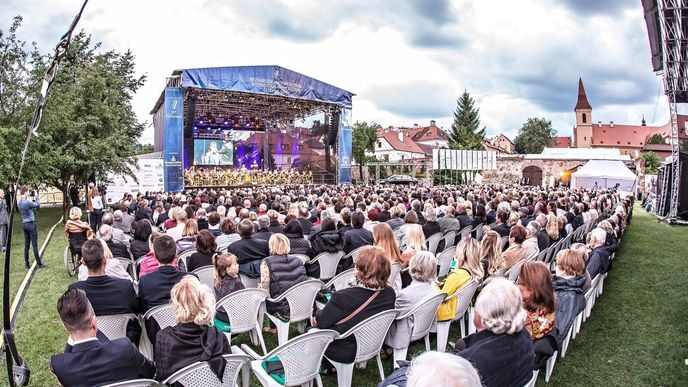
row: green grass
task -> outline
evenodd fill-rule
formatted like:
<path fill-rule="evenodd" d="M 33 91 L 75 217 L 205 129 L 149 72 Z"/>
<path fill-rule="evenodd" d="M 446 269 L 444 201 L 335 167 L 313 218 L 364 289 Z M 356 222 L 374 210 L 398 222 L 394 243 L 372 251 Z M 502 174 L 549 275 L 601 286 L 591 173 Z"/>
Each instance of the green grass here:
<path fill-rule="evenodd" d="M 654 217 L 636 207 L 633 221 L 616 256 L 613 270 L 605 283 L 604 292 L 598 300 L 591 317 L 583 326 L 580 335 L 571 342 L 565 358 L 557 362 L 550 384 L 554 386 L 585 385 L 684 385 L 688 377 L 688 369 L 682 364 L 688 356 L 688 299 L 684 291 L 688 270 L 685 259 L 688 248 L 688 228 L 672 228 L 656 222 Z M 49 356 L 62 350 L 67 337 L 55 310 L 55 302 L 71 281 L 62 266 L 62 254 L 66 241 L 61 232 L 56 232 L 46 252 L 44 261 L 51 267 L 37 273 L 18 320 L 17 339 L 20 352 L 28 361 L 32 369 L 31 385 L 38 386 L 56 385 L 56 381 L 48 369 Z M 355 369 L 352 386 L 375 386 L 379 381 L 377 367 L 373 359 L 365 369 Z M 40 235 L 45 236 L 52 210 L 46 210 L 39 219 Z M 13 262 L 13 274 L 21 280 L 24 270 L 20 259 Z M 416 344 L 409 349 L 409 359 L 424 351 L 424 345 Z M 276 347 L 276 336 L 265 335 L 268 351 Z M 336 386 L 336 376 L 322 377 L 325 386 Z M 247 335 L 241 335 L 232 340 L 234 345 L 248 343 Z M 384 361 L 386 376 L 391 372 L 392 361 Z M 453 342 L 457 336 L 457 328 L 453 326 L 449 338 Z M 251 385 L 260 385 L 253 376 Z M 60 217 L 56 212 L 53 223 Z M 542 376 L 539 385 L 545 385 Z"/>

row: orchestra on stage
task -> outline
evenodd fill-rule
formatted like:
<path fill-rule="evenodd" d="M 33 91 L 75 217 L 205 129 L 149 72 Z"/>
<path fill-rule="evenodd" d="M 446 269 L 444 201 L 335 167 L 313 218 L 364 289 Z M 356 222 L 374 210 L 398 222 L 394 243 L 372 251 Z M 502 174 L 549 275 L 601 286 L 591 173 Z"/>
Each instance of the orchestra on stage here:
<path fill-rule="evenodd" d="M 266 171 L 258 170 L 256 165 L 252 170 L 242 167 L 239 169 L 228 169 L 192 166 L 184 171 L 184 184 L 187 186 L 236 186 L 268 184 L 305 185 L 309 185 L 313 184 L 313 175 L 311 171 L 300 172 L 295 170 L 274 170 Z"/>

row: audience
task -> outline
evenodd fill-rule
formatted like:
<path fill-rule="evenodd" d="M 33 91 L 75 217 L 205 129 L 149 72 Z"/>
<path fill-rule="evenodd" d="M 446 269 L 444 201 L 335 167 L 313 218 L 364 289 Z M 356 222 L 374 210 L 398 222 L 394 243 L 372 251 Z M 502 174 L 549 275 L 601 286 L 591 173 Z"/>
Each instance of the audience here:
<path fill-rule="evenodd" d="M 376 225 L 373 231 L 373 240 L 374 246 L 381 248 L 390 262 L 390 274 L 387 280 L 387 284 L 397 293 L 401 290 L 402 286 L 401 271 L 406 266 L 407 262 L 403 260 L 403 258 L 400 252 L 391 227 L 386 223 L 381 223 Z"/>
<path fill-rule="evenodd" d="M 184 225 L 181 238 L 176 240 L 177 251 L 177 255 L 179 255 L 196 250 L 196 242 L 199 231 L 198 225 L 196 219 L 188 219 Z"/>
<path fill-rule="evenodd" d="M 556 274 L 553 279 L 553 285 L 557 301 L 556 316 L 557 340 L 560 347 L 563 342 L 577 315 L 585 309 L 586 303 L 584 293 L 584 286 L 586 281 L 584 256 L 582 252 L 568 249 L 560 251 L 556 257 Z"/>
<path fill-rule="evenodd" d="M 218 252 L 222 252 L 227 251 L 228 247 L 233 243 L 241 239 L 241 238 L 237 232 L 235 223 L 230 218 L 226 218 L 220 221 L 220 226 L 221 234 L 216 236 L 216 243 Z"/>
<path fill-rule="evenodd" d="M 439 284 L 437 290 L 450 296 L 458 291 L 471 280 L 482 281 L 484 274 L 483 266 L 481 265 L 478 242 L 473 238 L 465 238 L 460 241 L 457 247 L 451 270 L 444 282 Z M 437 314 L 437 321 L 443 321 L 451 320 L 455 318 L 458 300 L 456 297 L 442 303 L 439 308 Z"/>
<path fill-rule="evenodd" d="M 215 255 L 217 248 L 215 238 L 209 230 L 205 229 L 200 231 L 196 239 L 196 251 L 187 259 L 187 271 L 192 272 L 197 269 L 206 266 L 213 266 L 213 256 Z"/>
<path fill-rule="evenodd" d="M 229 253 L 222 253 L 217 255 L 214 263 L 215 275 L 215 281 L 214 288 L 216 299 L 219 301 L 228 295 L 238 290 L 244 289 L 244 285 L 239 276 L 239 267 L 236 256 Z M 223 307 L 216 311 L 214 325 L 221 331 L 226 332 L 230 332 L 229 319 Z"/>
<path fill-rule="evenodd" d="M 64 228 L 66 237 L 68 238 L 70 250 L 72 253 L 81 256 L 81 249 L 83 244 L 89 239 L 93 238 L 94 236 L 93 232 L 87 222 L 81 221 L 82 211 L 79 207 L 71 207 L 69 215 L 69 219 L 65 224 Z"/>
<path fill-rule="evenodd" d="M 506 268 L 506 264 L 502 252 L 500 244 L 500 236 L 494 231 L 490 230 L 485 233 L 481 242 L 480 251 L 480 257 L 485 277 L 491 277 L 503 274 Z"/>
<path fill-rule="evenodd" d="M 543 262 L 535 261 L 530 261 L 523 264 L 520 271 L 517 281 L 523 300 L 524 305 L 527 315 L 524 327 L 530 334 L 534 341 L 539 339 L 551 331 L 555 326 L 555 298 L 551 275 L 548 268 Z"/>
<path fill-rule="evenodd" d="M 151 224 L 147 219 L 142 219 L 134 224 L 134 229 L 133 238 L 130 243 L 130 248 L 131 254 L 135 260 L 144 256 L 150 252 L 150 248 L 148 240 L 152 233 L 152 229 Z"/>
<path fill-rule="evenodd" d="M 251 278 L 260 278 L 260 266 L 262 259 L 270 255 L 268 244 L 266 240 L 252 238 L 254 231 L 253 223 L 247 219 L 243 219 L 239 224 L 238 231 L 241 239 L 229 245 L 227 251 L 237 257 L 240 269 L 240 273 Z"/>
<path fill-rule="evenodd" d="M 515 225 L 511 227 L 509 235 L 509 247 L 502 253 L 505 264 L 505 269 L 508 270 L 517 263 L 527 258 L 528 257 L 526 249 L 522 245 L 527 235 L 526 227 L 519 225 Z"/>
<path fill-rule="evenodd" d="M 343 251 L 347 254 L 363 246 L 373 245 L 373 239 L 372 232 L 364 227 L 365 221 L 365 215 L 361 212 L 355 212 L 352 216 L 352 229 L 345 232 L 343 240 Z"/>
<path fill-rule="evenodd" d="M 591 278 L 594 279 L 597 275 L 606 273 L 609 265 L 609 253 L 604 244 L 607 238 L 607 233 L 602 228 L 596 228 L 590 233 L 591 237 L 588 247 L 590 251 L 586 268 Z"/>

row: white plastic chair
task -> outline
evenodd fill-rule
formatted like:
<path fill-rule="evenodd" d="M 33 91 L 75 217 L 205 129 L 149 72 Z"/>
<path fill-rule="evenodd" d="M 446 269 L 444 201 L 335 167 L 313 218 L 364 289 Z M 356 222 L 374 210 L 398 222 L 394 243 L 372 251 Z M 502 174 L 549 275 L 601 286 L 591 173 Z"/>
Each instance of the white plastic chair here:
<path fill-rule="evenodd" d="M 438 277 L 443 277 L 449 274 L 449 267 L 454 256 L 456 252 L 456 246 L 449 246 L 437 256 L 437 262 L 439 269 Z"/>
<path fill-rule="evenodd" d="M 546 365 L 545 382 L 547 382 L 548 383 L 550 379 L 553 372 L 554 366 L 555 366 L 558 355 L 558 351 L 555 351 L 551 357 L 547 360 Z"/>
<path fill-rule="evenodd" d="M 484 233 L 483 228 L 484 224 L 479 224 L 474 230 L 476 233 L 476 239 L 479 241 L 481 241 L 483 237 Z"/>
<path fill-rule="evenodd" d="M 444 247 L 445 251 L 448 247 L 453 246 L 456 244 L 457 231 L 452 230 L 445 233 L 443 237 L 444 241 L 445 241 L 443 249 Z"/>
<path fill-rule="evenodd" d="M 133 320 L 137 321 L 137 317 L 133 314 L 118 314 L 114 315 L 95 316 L 98 324 L 98 330 L 102 332 L 109 340 L 113 340 L 126 337 L 127 329 L 127 325 L 129 321 Z"/>
<path fill-rule="evenodd" d="M 535 387 L 539 373 L 539 370 L 535 370 L 534 372 L 533 370 L 533 374 L 531 378 L 528 382 L 524 387 Z"/>
<path fill-rule="evenodd" d="M 240 273 L 240 277 L 241 281 L 245 288 L 257 288 L 259 283 L 260 283 L 260 279 L 258 278 L 252 278 L 247 276 Z"/>
<path fill-rule="evenodd" d="M 264 302 L 270 295 L 262 289 L 249 288 L 236 291 L 228 295 L 217 301 L 216 306 L 217 310 L 223 309 L 228 316 L 231 332 L 224 332 L 228 337 L 229 342 L 231 343 L 231 336 L 246 332 L 250 332 L 253 345 L 260 345 L 264 355 L 267 352 L 260 323 L 263 318 L 258 316 L 263 310 L 262 306 Z"/>
<path fill-rule="evenodd" d="M 136 268 L 136 264 L 134 260 L 130 257 L 124 257 L 118 256 L 113 258 L 119 261 L 125 271 L 127 271 L 133 280 L 137 280 Z"/>
<path fill-rule="evenodd" d="M 350 258 L 352 258 L 353 262 L 355 262 L 356 258 L 362 247 L 366 247 L 364 246 L 357 248 L 352 251 L 344 256 L 342 259 L 344 260 Z"/>
<path fill-rule="evenodd" d="M 192 273 L 197 275 L 201 283 L 207 285 L 211 291 L 214 289 L 215 279 L 215 272 L 213 266 L 204 266 L 194 270 Z"/>
<path fill-rule="evenodd" d="M 334 287 L 335 292 L 350 287 L 350 281 L 354 278 L 355 274 L 355 269 L 353 268 L 347 270 L 340 273 L 325 284 L 323 288 L 327 289 Z"/>
<path fill-rule="evenodd" d="M 520 273 L 521 268 L 526 261 L 525 259 L 522 260 L 516 263 L 505 273 L 505 277 L 507 278 L 511 281 L 515 283 Z"/>
<path fill-rule="evenodd" d="M 289 256 L 291 256 L 295 257 L 299 259 L 305 264 L 309 263 L 310 261 L 310 257 L 306 254 L 289 254 Z"/>
<path fill-rule="evenodd" d="M 276 326 L 278 334 L 278 341 L 279 345 L 285 344 L 288 340 L 289 330 L 290 323 L 295 323 L 310 319 L 313 309 L 315 298 L 317 294 L 321 289 L 323 285 L 321 281 L 313 279 L 299 283 L 293 286 L 276 298 L 268 298 L 266 301 L 276 303 L 286 299 L 289 305 L 290 311 L 289 321 L 283 321 L 277 317 L 270 314 L 266 313 L 268 317 Z"/>
<path fill-rule="evenodd" d="M 149 379 L 133 379 L 135 380 L 130 380 L 118 382 L 110 384 L 104 385 L 101 387 L 151 387 L 158 386 L 160 383 L 155 380 Z"/>
<path fill-rule="evenodd" d="M 443 234 L 441 233 L 435 233 L 427 238 L 426 240 L 426 244 L 428 248 L 428 251 L 432 252 L 433 254 L 437 254 L 437 251 L 439 247 L 440 242 L 443 238 Z"/>
<path fill-rule="evenodd" d="M 196 253 L 196 250 L 190 250 L 192 251 L 188 251 L 184 252 L 178 256 L 177 260 L 183 262 L 184 268 L 184 269 L 188 268 L 187 261 L 188 258 L 194 253 Z"/>
<path fill-rule="evenodd" d="M 395 310 L 389 310 L 377 314 L 364 320 L 341 335 L 338 339 L 344 339 L 353 335 L 355 338 L 357 346 L 356 355 L 353 363 L 345 364 L 328 359 L 337 370 L 337 375 L 338 387 L 350 387 L 352 380 L 354 364 L 366 361 L 375 357 L 377 362 L 380 374 L 380 380 L 384 380 L 384 371 L 380 355 L 380 351 L 390 326 L 399 312 Z"/>
<path fill-rule="evenodd" d="M 466 239 L 466 238 L 470 237 L 472 230 L 473 232 L 473 228 L 471 225 L 467 225 L 462 229 L 461 230 L 459 233 L 461 239 L 460 240 Z"/>
<path fill-rule="evenodd" d="M 574 328 L 573 324 L 572 324 L 568 331 L 565 339 L 563 340 L 561 350 L 561 358 L 564 358 L 569 344 L 573 334 Z"/>
<path fill-rule="evenodd" d="M 508 236 L 503 236 L 505 237 L 501 237 L 500 242 L 500 248 L 503 252 L 504 251 L 508 242 L 509 238 Z"/>
<path fill-rule="evenodd" d="M 598 283 L 600 280 L 600 275 L 598 274 L 591 282 L 591 286 L 585 294 L 586 304 L 585 314 L 584 314 L 583 319 L 584 323 L 590 317 L 594 304 L 596 300 L 596 294 Z"/>
<path fill-rule="evenodd" d="M 331 253 L 325 252 L 318 255 L 310 261 L 309 265 L 315 264 L 316 262 L 319 263 L 320 272 L 319 279 L 322 280 L 328 280 L 332 278 L 336 275 L 337 266 L 340 261 L 344 255 L 344 252 Z"/>
<path fill-rule="evenodd" d="M 169 326 L 177 325 L 176 317 L 171 303 L 166 303 L 168 304 L 159 305 L 149 309 L 142 317 L 142 332 L 141 337 L 142 343 L 141 347 L 142 353 L 152 360 L 154 355 L 153 346 L 146 331 L 146 321 L 151 318 L 155 320 L 161 330 Z"/>
<path fill-rule="evenodd" d="M 208 362 L 196 362 L 185 367 L 179 370 L 167 378 L 163 383 L 167 385 L 178 383 L 186 387 L 194 387 L 198 386 L 209 387 L 233 387 L 238 385 L 240 371 L 245 370 L 242 382 L 242 387 L 248 387 L 249 383 L 248 367 L 246 367 L 251 360 L 250 356 L 243 354 L 229 354 L 223 356 L 227 362 L 225 368 L 222 381 L 218 379 L 214 372 L 210 369 Z"/>
<path fill-rule="evenodd" d="M 446 302 L 454 298 L 458 298 L 456 309 L 456 314 L 452 320 L 442 321 L 437 321 L 436 330 L 437 328 L 437 348 L 439 352 L 445 352 L 447 344 L 450 326 L 453 321 L 459 320 L 460 324 L 460 332 L 461 338 L 468 334 L 466 329 L 464 317 L 471 303 L 473 297 L 478 286 L 478 282 L 476 280 L 472 280 L 466 284 L 453 294 L 446 297 L 445 302 Z"/>
<path fill-rule="evenodd" d="M 445 293 L 441 293 L 427 297 L 419 302 L 410 310 L 404 314 L 396 317 L 396 321 L 402 321 L 408 319 L 412 319 L 412 326 L 411 335 L 405 348 L 394 349 L 393 353 L 394 357 L 394 368 L 398 368 L 397 360 L 406 360 L 407 351 L 411 342 L 424 338 L 426 351 L 431 351 L 429 335 L 430 330 L 436 319 L 437 312 L 439 307 L 446 297 Z"/>
<path fill-rule="evenodd" d="M 241 349 L 255 360 L 251 361 L 250 366 L 257 378 L 263 386 L 278 387 L 308 384 L 315 379 L 318 386 L 322 387 L 322 382 L 319 373 L 322 358 L 327 347 L 339 334 L 333 330 L 325 330 L 313 329 L 306 333 L 290 340 L 276 348 L 264 356 L 260 356 L 249 347 L 244 344 Z M 283 365 L 285 381 L 284 385 L 278 383 L 262 368 L 262 361 L 277 357 Z"/>

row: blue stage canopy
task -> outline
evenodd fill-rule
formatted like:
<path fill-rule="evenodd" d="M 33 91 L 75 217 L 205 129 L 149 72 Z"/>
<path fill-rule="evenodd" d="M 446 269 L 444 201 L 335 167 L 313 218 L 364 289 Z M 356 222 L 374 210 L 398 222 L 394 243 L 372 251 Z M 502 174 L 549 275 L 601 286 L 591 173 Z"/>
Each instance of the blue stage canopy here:
<path fill-rule="evenodd" d="M 303 99 L 318 102 L 335 104 L 347 107 L 352 107 L 352 93 L 296 72 L 277 66 L 239 66 L 235 67 L 228 67 L 185 69 L 180 71 L 182 76 L 182 87 L 187 87 L 263 94 Z"/>

